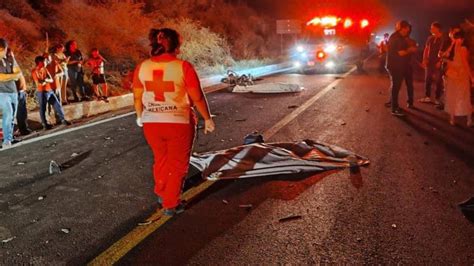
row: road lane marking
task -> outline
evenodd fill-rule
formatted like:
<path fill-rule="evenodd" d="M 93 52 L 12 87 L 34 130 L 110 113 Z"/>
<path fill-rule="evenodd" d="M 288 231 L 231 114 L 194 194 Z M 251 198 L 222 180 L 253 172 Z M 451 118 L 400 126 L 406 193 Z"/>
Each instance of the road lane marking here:
<path fill-rule="evenodd" d="M 111 265 L 117 262 L 147 237 L 167 222 L 171 217 L 164 216 L 162 210 L 158 210 L 147 219 L 145 223 L 151 223 L 144 226 L 139 226 L 135 228 L 129 233 L 123 237 L 98 256 L 91 261 L 88 265 Z M 269 139 L 275 135 L 280 130 L 293 120 L 328 92 L 342 80 L 340 79 L 336 79 L 302 105 L 289 114 L 269 129 L 264 132 L 263 135 L 265 139 Z M 203 183 L 184 192 L 182 198 L 188 202 L 211 186 L 215 181 L 206 180 Z M 341 77 L 345 78 L 357 69 L 354 67 Z"/>
<path fill-rule="evenodd" d="M 297 108 L 292 112 L 286 116 L 277 123 L 272 127 L 263 133 L 264 139 L 269 139 L 273 136 L 280 130 L 293 120 L 307 109 L 327 93 L 333 89 L 333 87 L 337 85 L 342 79 L 336 79 L 322 90 L 315 95 L 307 101 L 302 105 Z M 357 69 L 354 67 L 341 77 L 344 78 L 351 74 L 351 73 Z"/>

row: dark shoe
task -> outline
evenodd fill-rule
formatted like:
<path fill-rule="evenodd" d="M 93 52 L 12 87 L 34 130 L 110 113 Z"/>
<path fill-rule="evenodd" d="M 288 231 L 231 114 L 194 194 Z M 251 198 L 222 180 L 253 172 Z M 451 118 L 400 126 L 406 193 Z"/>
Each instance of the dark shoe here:
<path fill-rule="evenodd" d="M 412 103 L 408 103 L 407 106 L 407 108 L 411 109 L 415 109 L 414 105 Z"/>
<path fill-rule="evenodd" d="M 24 130 L 20 130 L 20 135 L 24 136 L 28 135 L 32 133 L 32 130 L 28 128 Z"/>
<path fill-rule="evenodd" d="M 13 139 L 11 143 L 12 144 L 16 144 L 22 141 L 22 140 L 17 139 Z"/>
<path fill-rule="evenodd" d="M 61 121 L 62 126 L 63 125 L 67 125 L 65 126 L 70 125 L 71 125 L 71 122 L 68 121 L 64 119 L 64 120 Z"/>
<path fill-rule="evenodd" d="M 103 96 L 102 98 L 104 102 L 109 103 L 109 101 L 107 97 Z"/>
<path fill-rule="evenodd" d="M 402 117 L 406 115 L 400 110 L 402 109 L 395 109 L 397 110 L 392 110 L 391 114 L 395 116 Z"/>
<path fill-rule="evenodd" d="M 391 102 L 388 102 L 384 103 L 384 106 L 388 108 L 391 107 Z"/>
<path fill-rule="evenodd" d="M 181 203 L 179 204 L 175 208 L 165 209 L 164 210 L 164 215 L 169 216 L 173 216 L 181 213 L 184 212 L 185 208 L 183 203 Z"/>
<path fill-rule="evenodd" d="M 441 104 L 436 105 L 435 108 L 439 109 L 440 110 L 444 110 L 444 104 L 441 103 Z"/>
<path fill-rule="evenodd" d="M 53 128 L 53 126 L 49 124 L 43 124 L 43 130 L 48 130 Z"/>

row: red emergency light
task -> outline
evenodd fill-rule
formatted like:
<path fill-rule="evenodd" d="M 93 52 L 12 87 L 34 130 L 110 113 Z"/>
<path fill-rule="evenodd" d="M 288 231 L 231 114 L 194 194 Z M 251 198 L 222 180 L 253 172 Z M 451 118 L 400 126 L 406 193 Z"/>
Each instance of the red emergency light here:
<path fill-rule="evenodd" d="M 318 51 L 316 54 L 316 58 L 319 60 L 324 60 L 326 56 L 326 53 L 323 51 Z"/>

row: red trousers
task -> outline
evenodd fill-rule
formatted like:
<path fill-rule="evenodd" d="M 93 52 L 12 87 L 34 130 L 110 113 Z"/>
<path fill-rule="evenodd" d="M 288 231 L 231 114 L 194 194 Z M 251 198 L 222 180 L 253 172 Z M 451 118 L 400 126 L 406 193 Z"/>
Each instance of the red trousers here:
<path fill-rule="evenodd" d="M 154 154 L 154 164 L 153 168 L 155 183 L 154 193 L 163 199 L 163 208 L 175 208 L 179 203 L 183 182 L 188 170 L 190 157 L 195 133 L 195 125 L 192 121 L 190 124 L 164 123 L 144 123 L 143 127 L 145 137 Z"/>

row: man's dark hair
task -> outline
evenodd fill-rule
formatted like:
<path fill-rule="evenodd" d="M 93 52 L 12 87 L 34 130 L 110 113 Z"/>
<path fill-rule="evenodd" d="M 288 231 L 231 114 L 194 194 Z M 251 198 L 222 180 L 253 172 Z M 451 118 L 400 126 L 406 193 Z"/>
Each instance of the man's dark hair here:
<path fill-rule="evenodd" d="M 398 22 L 399 27 L 400 29 L 405 28 L 411 29 L 409 28 L 411 28 L 411 24 L 407 21 L 406 20 L 402 20 Z"/>
<path fill-rule="evenodd" d="M 160 55 L 164 53 L 172 53 L 176 51 L 179 47 L 181 43 L 180 42 L 180 36 L 178 32 L 172 29 L 168 28 L 163 28 L 161 29 L 151 29 L 149 35 L 150 45 L 152 49 L 151 51 L 151 55 L 154 56 Z"/>
<path fill-rule="evenodd" d="M 68 40 L 70 41 L 66 42 L 65 46 L 65 50 L 68 51 L 70 51 L 70 48 L 73 42 L 77 42 L 74 40 Z"/>
<path fill-rule="evenodd" d="M 460 30 L 462 31 L 458 31 L 453 34 L 453 38 L 456 39 L 465 39 L 465 35 L 464 31 Z"/>
<path fill-rule="evenodd" d="M 0 47 L 5 49 L 8 48 L 8 44 L 6 40 L 2 38 L 0 38 Z"/>
<path fill-rule="evenodd" d="M 35 59 L 35 64 L 38 65 L 40 63 L 45 61 L 45 57 L 41 56 L 37 56 Z"/>
<path fill-rule="evenodd" d="M 431 26 L 432 26 L 440 30 L 442 30 L 442 25 L 438 22 L 436 21 L 432 23 Z"/>

